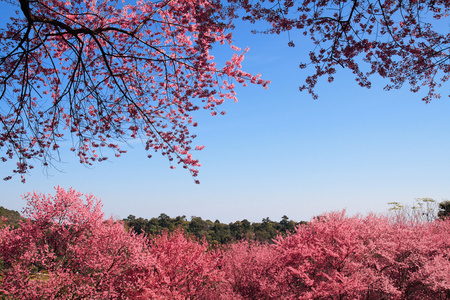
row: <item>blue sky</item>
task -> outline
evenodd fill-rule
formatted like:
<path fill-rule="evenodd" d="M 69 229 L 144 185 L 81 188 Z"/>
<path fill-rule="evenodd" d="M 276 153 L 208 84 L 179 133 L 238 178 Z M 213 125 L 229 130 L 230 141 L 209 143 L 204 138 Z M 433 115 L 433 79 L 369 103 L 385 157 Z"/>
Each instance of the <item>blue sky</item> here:
<path fill-rule="evenodd" d="M 239 23 L 233 37 L 238 47 L 251 47 L 243 63 L 244 70 L 260 74 L 273 82 L 267 90 L 252 86 L 237 89 L 239 103 L 224 103 L 225 116 L 212 117 L 207 111 L 199 113 L 196 144 L 206 146 L 204 150 L 195 153 L 202 163 L 199 178 L 201 185 L 195 185 L 189 174 L 181 168 L 170 170 L 168 161 L 159 154 L 148 160 L 140 142 L 132 142 L 133 148 L 120 158 L 98 164 L 91 169 L 80 165 L 74 155 L 63 155 L 64 163 L 56 165 L 61 171 L 50 169 L 48 176 L 38 168 L 27 177 L 27 183 L 23 184 L 17 179 L 0 183 L 0 205 L 12 209 L 20 210 L 24 204 L 20 195 L 33 191 L 53 193 L 53 186 L 72 187 L 84 193 L 91 193 L 103 200 L 105 214 L 125 218 L 131 214 L 141 217 L 150 218 L 165 213 L 173 217 L 178 215 L 195 216 L 227 223 L 245 218 L 256 223 L 267 217 L 279 221 L 284 214 L 297 221 L 306 220 L 325 211 L 346 209 L 349 214 L 387 211 L 389 201 L 412 203 L 414 198 L 429 197 L 439 201 L 450 198 L 450 103 L 445 93 L 448 89 L 448 84 L 441 89 L 443 97 L 428 104 L 421 102 L 421 93 L 411 94 L 406 86 L 401 90 L 386 92 L 381 89 L 387 83 L 374 77 L 372 89 L 359 88 L 349 71 L 339 70 L 332 85 L 323 80 L 316 86 L 320 99 L 314 100 L 306 93 L 299 93 L 298 88 L 308 74 L 308 70 L 299 70 L 298 65 L 308 50 L 309 43 L 294 39 L 297 47 L 287 48 L 288 35 L 251 35 L 251 25 Z M 229 51 L 217 49 L 215 54 L 220 62 L 226 59 Z M 0 176 L 5 177 L 12 168 L 11 164 L 3 163 Z"/>

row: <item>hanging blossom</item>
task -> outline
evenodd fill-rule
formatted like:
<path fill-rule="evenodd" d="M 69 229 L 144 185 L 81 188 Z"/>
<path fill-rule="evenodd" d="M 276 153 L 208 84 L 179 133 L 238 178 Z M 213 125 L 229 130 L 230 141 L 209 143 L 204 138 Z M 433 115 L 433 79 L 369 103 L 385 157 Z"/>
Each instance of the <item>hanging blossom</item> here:
<path fill-rule="evenodd" d="M 426 90 L 422 99 L 427 102 L 440 97 L 439 88 L 448 81 L 450 73 L 450 39 L 447 22 L 441 22 L 450 14 L 450 0 L 406 0 L 402 1 L 388 0 L 334 0 L 268 1 L 228 0 L 234 10 L 244 9 L 243 19 L 251 22 L 266 21 L 269 27 L 261 33 L 275 34 L 288 33 L 288 46 L 295 47 L 296 39 L 302 41 L 302 47 L 309 44 L 301 38 L 309 39 L 312 44 L 308 57 L 303 58 L 299 65 L 302 70 L 311 65 L 312 71 L 300 87 L 300 91 L 307 91 L 317 100 L 316 85 L 321 77 L 325 77 L 328 82 L 333 82 L 338 69 L 348 69 L 353 73 L 356 81 L 362 87 L 370 88 L 372 83 L 370 79 L 375 74 L 388 81 L 384 90 L 398 89 L 409 84 L 411 92 L 417 92 L 422 89 Z"/>
<path fill-rule="evenodd" d="M 147 151 L 153 150 L 167 156 L 169 161 L 180 164 L 196 177 L 200 164 L 192 155 L 194 134 L 190 130 L 197 125 L 192 114 L 202 107 L 216 116 L 219 105 L 228 99 L 236 101 L 234 81 L 245 85 L 248 81 L 266 87 L 269 82 L 243 71 L 241 64 L 247 50 L 241 51 L 232 44 L 231 24 L 232 14 L 228 14 L 219 1 L 193 0 L 139 1 L 134 5 L 122 5 L 115 1 L 59 0 L 41 1 L 19 0 L 17 14 L 0 33 L 0 154 L 1 161 L 17 161 L 17 167 L 13 171 L 25 181 L 24 175 L 33 167 L 33 161 L 41 161 L 44 167 L 51 166 L 53 161 L 59 160 L 59 149 L 71 142 L 70 150 L 78 156 L 80 163 L 88 165 L 108 159 L 108 153 L 118 157 L 127 151 L 123 149 L 127 140 L 141 138 Z M 230 44 L 235 53 L 223 67 L 217 66 L 211 53 L 212 46 Z"/>

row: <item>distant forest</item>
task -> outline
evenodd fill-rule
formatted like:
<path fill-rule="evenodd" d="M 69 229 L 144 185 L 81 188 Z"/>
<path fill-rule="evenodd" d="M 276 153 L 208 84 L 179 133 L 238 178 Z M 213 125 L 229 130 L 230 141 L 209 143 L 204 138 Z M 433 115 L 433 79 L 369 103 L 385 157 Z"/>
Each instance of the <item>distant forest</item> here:
<path fill-rule="evenodd" d="M 296 222 L 284 215 L 279 222 L 270 220 L 269 218 L 263 218 L 261 222 L 250 222 L 246 219 L 226 224 L 222 223 L 218 220 L 204 220 L 200 217 L 192 216 L 189 221 L 184 215 L 173 218 L 163 213 L 156 217 L 148 219 L 131 215 L 122 220 L 126 229 L 131 229 L 140 234 L 143 233 L 150 236 L 159 234 L 166 230 L 171 232 L 179 228 L 183 229 L 185 233 L 201 240 L 204 239 L 211 245 L 226 244 L 244 240 L 250 240 L 271 243 L 274 238 L 278 235 L 286 235 L 286 233 L 295 231 L 295 227 L 300 224 L 308 224 L 304 221 Z M 429 198 L 418 198 L 413 206 L 406 205 L 396 202 L 389 203 L 391 212 L 393 216 L 401 217 L 411 221 L 422 222 L 429 222 L 440 217 L 442 219 L 450 216 L 450 201 L 438 202 Z M 24 218 L 16 211 L 6 209 L 0 205 L 0 225 L 4 224 L 8 224 L 17 228 Z"/>
<path fill-rule="evenodd" d="M 185 215 L 172 218 L 163 213 L 159 217 L 149 219 L 137 218 L 132 215 L 123 220 L 127 226 L 132 227 L 135 232 L 140 233 L 146 233 L 152 235 L 160 233 L 164 230 L 172 231 L 178 228 L 182 228 L 184 232 L 189 233 L 200 239 L 204 238 L 211 244 L 225 244 L 245 239 L 248 240 L 253 240 L 261 242 L 270 242 L 279 234 L 285 234 L 288 232 L 293 232 L 295 228 L 298 224 L 307 224 L 303 221 L 299 223 L 289 219 L 286 215 L 282 217 L 280 222 L 273 221 L 268 218 L 263 218 L 261 222 L 250 222 L 246 219 L 227 224 L 222 223 L 218 220 L 213 222 L 210 220 L 204 220 L 200 217 L 193 216 L 190 221 L 186 219 Z"/>
<path fill-rule="evenodd" d="M 279 222 L 273 221 L 268 218 L 263 218 L 261 222 L 250 222 L 246 219 L 227 224 L 222 223 L 218 220 L 213 222 L 210 220 L 204 220 L 200 217 L 192 216 L 190 222 L 184 215 L 173 218 L 163 213 L 156 218 L 146 219 L 132 215 L 122 220 L 127 228 L 131 228 L 137 233 L 142 233 L 150 235 L 156 235 L 166 230 L 171 231 L 180 228 L 186 233 L 190 234 L 201 240 L 204 237 L 209 244 L 225 244 L 245 239 L 263 242 L 271 242 L 276 236 L 280 234 L 284 235 L 288 232 L 293 232 L 295 228 L 298 224 L 306 224 L 306 222 L 297 222 L 290 220 L 287 216 L 283 216 Z M 0 205 L 0 225 L 3 224 L 11 225 L 15 227 L 19 226 L 20 220 L 24 219 L 19 212 L 5 208 Z"/>

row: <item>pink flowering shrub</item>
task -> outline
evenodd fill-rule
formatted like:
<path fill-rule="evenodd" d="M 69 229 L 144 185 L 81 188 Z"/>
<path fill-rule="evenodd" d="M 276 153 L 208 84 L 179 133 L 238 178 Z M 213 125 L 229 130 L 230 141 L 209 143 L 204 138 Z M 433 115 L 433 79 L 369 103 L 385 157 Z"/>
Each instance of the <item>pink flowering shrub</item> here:
<path fill-rule="evenodd" d="M 270 245 L 256 242 L 250 242 L 244 240 L 232 245 L 224 252 L 223 265 L 229 287 L 233 291 L 234 299 L 279 299 L 283 298 L 285 290 L 280 287 L 279 281 L 273 279 L 282 277 L 285 271 L 279 261 L 280 258 L 275 248 Z"/>
<path fill-rule="evenodd" d="M 112 219 L 104 220 L 100 202 L 92 196 L 85 196 L 72 190 L 66 191 L 58 186 L 55 197 L 42 195 L 36 193 L 25 196 L 28 205 L 24 212 L 27 218 L 20 228 L 5 227 L 0 229 L 0 258 L 3 263 L 2 275 L 0 285 L 0 298 L 26 299 L 185 299 L 200 294 L 211 295 L 216 281 L 220 280 L 220 274 L 216 268 L 218 253 L 207 251 L 206 246 L 185 238 L 181 231 L 171 235 L 164 234 L 150 241 L 147 237 L 125 230 L 123 223 Z"/>
<path fill-rule="evenodd" d="M 450 273 L 450 223 L 446 221 L 436 221 L 432 223 L 414 225 L 394 222 L 387 218 L 370 215 L 366 217 L 347 217 L 342 212 L 328 214 L 315 218 L 307 225 L 299 225 L 294 233 L 286 237 L 279 236 L 273 245 L 250 245 L 243 243 L 232 246 L 228 254 L 226 268 L 232 289 L 244 299 L 424 299 L 447 299 L 450 295 L 450 281 L 448 277 Z"/>
<path fill-rule="evenodd" d="M 450 220 L 439 220 L 429 223 L 410 223 L 376 215 L 347 217 L 344 212 L 330 213 L 314 218 L 307 225 L 299 225 L 293 233 L 277 237 L 272 244 L 243 241 L 214 250 L 205 240 L 198 241 L 179 230 L 150 237 L 127 231 L 122 222 L 111 219 L 104 220 L 100 201 L 89 195 L 85 196 L 71 189 L 67 191 L 58 187 L 54 197 L 35 193 L 26 195 L 27 207 L 24 211 L 26 219 L 19 228 L 0 226 L 0 299 L 296 299 L 449 299 L 450 293 Z"/>
<path fill-rule="evenodd" d="M 218 297 L 217 289 L 223 280 L 223 275 L 219 268 L 220 264 L 221 252 L 213 250 L 208 250 L 208 243 L 204 240 L 201 242 L 187 237 L 181 229 L 171 233 L 165 232 L 158 236 L 156 236 L 150 240 L 149 252 L 158 263 L 158 267 L 155 277 L 159 285 L 159 290 L 158 294 L 164 299 L 185 299 L 190 297 L 209 299 Z"/>
<path fill-rule="evenodd" d="M 143 278 L 148 278 L 148 274 L 155 262 L 147 250 L 147 242 L 145 238 L 125 231 L 123 224 L 111 219 L 104 221 L 100 203 L 92 196 L 86 196 L 84 201 L 81 194 L 72 190 L 66 191 L 58 186 L 55 197 L 42 195 L 36 193 L 25 196 L 28 205 L 24 212 L 27 219 L 19 229 L 4 228 L 0 232 L 0 251 L 4 266 L 3 275 L 0 291 L 5 295 L 21 299 L 57 299 L 90 298 L 114 299 L 126 295 L 146 294 L 146 288 L 155 283 L 146 279 L 147 286 L 139 285 Z"/>

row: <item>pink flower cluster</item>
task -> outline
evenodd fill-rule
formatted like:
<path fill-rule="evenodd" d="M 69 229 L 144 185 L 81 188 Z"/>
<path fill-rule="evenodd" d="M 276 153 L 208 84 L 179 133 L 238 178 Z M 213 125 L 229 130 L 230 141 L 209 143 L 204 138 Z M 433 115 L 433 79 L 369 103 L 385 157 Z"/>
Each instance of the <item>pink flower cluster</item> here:
<path fill-rule="evenodd" d="M 447 299 L 450 295 L 450 221 L 440 219 L 430 223 L 417 224 L 395 221 L 384 216 L 347 217 L 344 212 L 330 213 L 314 218 L 306 225 L 299 225 L 293 233 L 278 237 L 271 245 L 245 241 L 214 248 L 205 241 L 194 240 L 179 230 L 150 237 L 133 233 L 120 221 L 109 219 L 104 221 L 100 202 L 91 196 L 85 196 L 72 190 L 67 191 L 58 187 L 55 196 L 27 194 L 28 208 L 24 211 L 27 218 L 20 228 L 0 227 L 0 297 L 8 299 L 218 299 Z"/>
<path fill-rule="evenodd" d="M 428 102 L 441 97 L 440 90 L 450 79 L 448 63 L 450 38 L 447 32 L 440 29 L 440 22 L 450 14 L 450 1 L 446 0 L 421 1 L 413 0 L 403 1 L 383 0 L 348 1 L 324 0 L 279 1 L 276 5 L 269 1 L 228 0 L 235 10 L 239 10 L 242 19 L 255 23 L 266 21 L 270 26 L 262 33 L 284 34 L 288 36 L 297 30 L 297 41 L 290 40 L 287 46 L 294 47 L 296 43 L 309 48 L 309 55 L 301 58 L 300 69 L 308 68 L 306 80 L 300 87 L 300 91 L 308 91 L 314 99 L 318 98 L 316 85 L 321 77 L 327 78 L 328 82 L 332 82 L 338 70 L 342 68 L 350 70 L 359 86 L 368 88 L 372 86 L 371 76 L 377 75 L 387 80 L 385 90 L 397 89 L 409 85 L 411 92 L 424 91 L 422 100 Z"/>
<path fill-rule="evenodd" d="M 51 162 L 59 155 L 60 148 L 70 135 L 73 144 L 67 147 L 78 156 L 80 163 L 89 165 L 109 159 L 106 151 L 118 158 L 124 153 L 124 141 L 137 138 L 145 140 L 145 150 L 158 152 L 189 170 L 194 177 L 197 173 L 198 161 L 191 158 L 193 140 L 196 136 L 191 130 L 198 125 L 193 121 L 195 113 L 203 107 L 213 115 L 220 113 L 219 106 L 229 99 L 237 101 L 234 82 L 244 84 L 250 83 L 267 87 L 269 82 L 242 70 L 242 63 L 245 52 L 234 46 L 231 32 L 233 15 L 218 1 L 195 0 L 139 1 L 135 4 L 120 4 L 115 1 L 61 0 L 20 0 L 18 16 L 11 18 L 5 29 L 0 28 L 0 98 L 4 107 L 0 113 L 0 137 L 1 161 L 17 160 L 17 166 L 13 173 L 19 174 L 24 182 L 25 174 L 34 167 L 30 160 L 40 160 L 44 166 L 52 166 Z M 236 52 L 221 68 L 217 63 L 210 50 L 226 43 Z"/>

